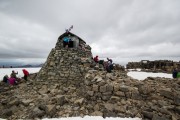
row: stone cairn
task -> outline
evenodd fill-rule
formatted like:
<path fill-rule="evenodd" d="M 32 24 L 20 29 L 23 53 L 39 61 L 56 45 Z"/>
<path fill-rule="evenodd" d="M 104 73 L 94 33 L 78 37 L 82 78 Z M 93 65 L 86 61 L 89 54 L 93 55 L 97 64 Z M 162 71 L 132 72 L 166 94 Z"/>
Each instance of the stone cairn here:
<path fill-rule="evenodd" d="M 92 55 L 91 51 L 91 47 L 85 43 L 82 39 L 72 33 L 68 32 L 66 32 L 59 37 L 57 42 L 55 48 L 52 49 L 47 59 L 47 60 L 39 72 L 37 76 L 37 80 L 36 83 L 41 83 L 41 81 L 49 81 L 49 84 L 54 83 L 58 83 L 64 86 L 75 85 L 80 85 L 83 81 L 84 76 L 86 72 L 90 69 L 90 67 L 93 63 Z M 67 48 L 63 47 L 63 38 L 67 36 L 70 37 L 74 44 L 73 48 Z"/>

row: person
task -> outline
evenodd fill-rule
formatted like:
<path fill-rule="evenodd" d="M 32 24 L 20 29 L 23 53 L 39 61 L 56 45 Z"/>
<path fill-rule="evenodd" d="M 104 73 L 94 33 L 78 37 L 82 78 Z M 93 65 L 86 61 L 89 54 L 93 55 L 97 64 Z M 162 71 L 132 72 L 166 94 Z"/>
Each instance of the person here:
<path fill-rule="evenodd" d="M 107 58 L 109 64 L 112 64 L 113 60 L 112 62 L 112 59 Z"/>
<path fill-rule="evenodd" d="M 11 77 L 8 79 L 8 83 L 11 85 L 17 85 L 17 82 L 15 78 Z"/>
<path fill-rule="evenodd" d="M 97 64 L 99 61 L 98 56 L 96 56 L 95 58 L 94 56 L 94 60 Z"/>
<path fill-rule="evenodd" d="M 174 69 L 173 74 L 172 72 L 172 77 L 175 78 L 177 78 L 177 73 L 178 73 L 177 69 Z"/>
<path fill-rule="evenodd" d="M 8 75 L 5 75 L 3 78 L 3 82 L 8 83 L 8 79 L 9 79 Z"/>
<path fill-rule="evenodd" d="M 113 63 L 112 59 L 107 58 L 108 62 L 108 65 L 106 67 L 107 72 L 111 72 L 113 69 L 113 65 L 112 61 Z"/>
<path fill-rule="evenodd" d="M 25 69 L 22 70 L 24 75 L 24 80 L 28 81 L 27 80 L 28 75 L 29 77 L 29 72 Z"/>
<path fill-rule="evenodd" d="M 10 76 L 12 78 L 18 79 L 17 78 L 16 74 L 18 74 L 18 72 L 14 73 L 16 72 L 13 70 Z"/>
<path fill-rule="evenodd" d="M 65 47 L 69 45 L 70 38 L 68 37 L 64 37 L 63 40 L 63 47 Z"/>

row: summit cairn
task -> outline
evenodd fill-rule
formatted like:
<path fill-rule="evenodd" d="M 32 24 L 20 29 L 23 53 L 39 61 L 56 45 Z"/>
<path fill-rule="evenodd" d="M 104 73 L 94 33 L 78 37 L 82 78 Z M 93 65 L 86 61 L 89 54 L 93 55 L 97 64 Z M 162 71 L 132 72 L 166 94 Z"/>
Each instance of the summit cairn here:
<path fill-rule="evenodd" d="M 82 84 L 84 82 L 82 81 L 86 72 L 90 69 L 90 67 L 93 62 L 91 50 L 91 47 L 84 41 L 79 37 L 72 33 L 68 31 L 65 32 L 65 33 L 60 36 L 59 37 L 56 44 L 55 48 L 52 49 L 46 61 L 41 69 L 38 74 L 36 78 L 37 81 L 49 81 L 49 83 L 53 82 L 58 83 L 64 86 L 74 85 L 78 86 L 81 82 Z M 70 40 L 68 46 L 64 46 L 63 43 L 65 38 L 71 39 Z"/>

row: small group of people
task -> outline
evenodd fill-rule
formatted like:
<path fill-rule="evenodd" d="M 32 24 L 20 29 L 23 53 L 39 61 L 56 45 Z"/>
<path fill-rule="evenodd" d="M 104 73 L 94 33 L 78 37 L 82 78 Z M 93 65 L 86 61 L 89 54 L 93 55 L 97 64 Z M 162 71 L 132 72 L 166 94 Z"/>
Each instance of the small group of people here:
<path fill-rule="evenodd" d="M 97 63 L 102 64 L 107 71 L 108 72 L 110 73 L 113 69 L 113 63 L 112 59 L 107 58 L 107 61 L 101 60 L 99 60 L 98 56 L 94 57 L 93 60 Z"/>
<path fill-rule="evenodd" d="M 6 74 L 3 78 L 3 82 L 7 83 L 11 85 L 17 85 L 18 83 L 18 81 L 19 83 L 21 79 L 17 77 L 18 72 L 15 72 L 14 69 L 10 75 L 10 77 L 7 75 Z M 25 81 L 26 79 L 26 82 L 29 75 L 29 73 L 26 69 L 22 69 L 24 75 L 23 79 L 24 78 Z"/>

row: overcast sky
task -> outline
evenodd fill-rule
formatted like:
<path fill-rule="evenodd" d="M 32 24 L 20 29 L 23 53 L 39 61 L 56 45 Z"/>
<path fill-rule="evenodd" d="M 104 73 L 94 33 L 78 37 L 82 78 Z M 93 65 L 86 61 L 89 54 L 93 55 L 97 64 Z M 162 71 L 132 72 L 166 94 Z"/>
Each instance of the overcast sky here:
<path fill-rule="evenodd" d="M 146 59 L 153 60 L 165 59 L 180 61 L 180 0 L 0 0 L 0 63 L 9 62 L 16 62 L 25 64 L 32 63 L 41 63 L 45 61 L 51 49 L 54 48 L 58 37 L 66 31 L 64 30 L 72 25 L 74 26 L 71 32 L 79 36 L 92 47 L 93 56 L 97 55 L 101 58 L 104 58 L 108 57 L 113 58 L 114 62 L 124 64 L 130 61 L 138 61 Z"/>

